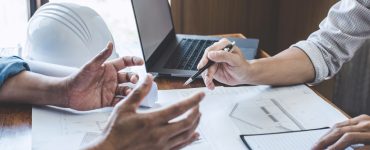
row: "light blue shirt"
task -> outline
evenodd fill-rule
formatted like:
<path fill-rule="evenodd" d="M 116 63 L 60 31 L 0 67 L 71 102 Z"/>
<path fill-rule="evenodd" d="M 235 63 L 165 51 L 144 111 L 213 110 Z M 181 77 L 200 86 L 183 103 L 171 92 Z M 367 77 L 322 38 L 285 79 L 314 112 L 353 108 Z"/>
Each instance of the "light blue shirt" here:
<path fill-rule="evenodd" d="M 30 69 L 26 62 L 20 58 L 16 56 L 11 56 L 13 57 L 0 57 L 0 87 L 4 84 L 7 79 L 25 70 L 30 70 Z"/>

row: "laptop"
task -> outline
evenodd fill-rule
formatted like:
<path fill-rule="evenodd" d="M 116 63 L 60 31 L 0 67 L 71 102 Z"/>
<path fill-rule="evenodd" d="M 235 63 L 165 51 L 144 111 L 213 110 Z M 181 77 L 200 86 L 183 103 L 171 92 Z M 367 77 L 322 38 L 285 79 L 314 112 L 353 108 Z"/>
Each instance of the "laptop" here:
<path fill-rule="evenodd" d="M 149 72 L 159 75 L 164 75 L 180 77 L 189 77 L 196 73 L 198 64 L 203 55 L 206 48 L 222 38 L 218 37 L 193 35 L 176 34 L 175 31 L 170 6 L 167 0 L 131 0 L 134 12 L 142 50 L 145 62 L 146 70 Z M 231 41 L 235 41 L 237 46 L 241 48 L 246 58 L 250 60 L 255 58 L 259 40 L 257 39 L 227 38 Z"/>

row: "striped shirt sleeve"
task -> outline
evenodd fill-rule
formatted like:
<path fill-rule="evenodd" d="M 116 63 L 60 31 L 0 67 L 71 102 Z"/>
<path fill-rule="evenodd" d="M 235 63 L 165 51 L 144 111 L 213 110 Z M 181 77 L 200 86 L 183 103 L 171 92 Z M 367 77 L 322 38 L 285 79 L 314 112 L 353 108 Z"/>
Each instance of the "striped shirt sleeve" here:
<path fill-rule="evenodd" d="M 310 35 L 307 40 L 301 41 L 291 46 L 293 47 L 297 47 L 304 51 L 310 59 L 315 69 L 315 80 L 310 84 L 316 84 L 332 77 L 340 70 L 344 63 L 349 62 L 356 52 L 370 46 L 370 0 L 342 0 L 337 3 L 330 9 L 327 17 L 319 24 L 319 29 Z"/>

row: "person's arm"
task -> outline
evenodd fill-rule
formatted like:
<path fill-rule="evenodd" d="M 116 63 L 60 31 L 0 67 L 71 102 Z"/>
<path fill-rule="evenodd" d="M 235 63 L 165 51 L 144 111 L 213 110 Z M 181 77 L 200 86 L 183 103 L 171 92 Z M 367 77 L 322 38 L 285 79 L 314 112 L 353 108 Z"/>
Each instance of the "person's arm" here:
<path fill-rule="evenodd" d="M 293 84 L 311 82 L 315 77 L 315 71 L 311 62 L 308 56 L 300 48 L 292 47 L 270 58 L 266 58 L 250 61 L 250 70 L 248 74 L 252 75 L 244 80 L 244 84 L 266 85 L 289 85 Z"/>
<path fill-rule="evenodd" d="M 366 0 L 341 0 L 330 9 L 327 17 L 320 24 L 320 29 L 310 35 L 307 40 L 296 43 L 291 47 L 297 47 L 303 50 L 308 55 L 311 60 L 315 70 L 315 80 L 311 83 L 316 84 L 332 77 L 339 72 L 343 64 L 351 60 L 357 51 L 363 50 L 368 51 L 370 48 L 370 18 L 368 17 L 370 13 L 370 1 Z"/>
<path fill-rule="evenodd" d="M 135 84 L 139 78 L 137 74 L 128 72 L 119 71 L 127 67 L 141 65 L 145 62 L 141 58 L 128 56 L 105 62 L 112 52 L 113 48 L 112 43 L 109 43 L 107 47 L 99 54 L 84 66 L 77 72 L 67 77 L 61 78 L 45 76 L 40 74 L 30 72 L 27 64 L 22 60 L 20 58 L 0 61 L 0 102 L 21 103 L 25 103 L 39 105 L 51 105 L 70 108 L 78 110 L 90 110 L 105 107 L 113 106 L 120 101 L 120 97 L 128 95 L 132 89 L 132 88 L 121 84 L 124 83 L 130 82 Z"/>
<path fill-rule="evenodd" d="M 63 107 L 66 105 L 65 98 L 65 91 L 62 89 L 66 89 L 62 78 L 56 78 L 42 75 L 34 73 L 27 71 L 22 71 L 16 75 L 9 78 L 3 84 L 0 89 L 0 102 L 23 103 L 33 104 L 40 105 L 53 105 Z"/>
<path fill-rule="evenodd" d="M 28 71 L 30 69 L 26 62 L 18 57 L 15 56 L 11 57 L 0 57 L 0 102 L 25 103 L 44 105 L 48 104 L 51 105 L 61 106 L 62 104 L 61 97 L 63 97 L 61 94 L 62 85 L 59 78 L 54 78 L 45 76 L 38 74 L 33 73 Z"/>
<path fill-rule="evenodd" d="M 320 25 L 320 29 L 310 35 L 307 40 L 299 42 L 286 50 L 270 58 L 259 59 L 249 62 L 243 58 L 240 50 L 236 47 L 233 53 L 228 53 L 220 51 L 222 47 L 229 43 L 227 40 L 223 40 L 208 48 L 199 64 L 198 69 L 206 64 L 209 59 L 219 63 L 210 68 L 203 74 L 203 78 L 208 88 L 214 88 L 213 79 L 229 85 L 244 84 L 258 84 L 281 85 L 286 85 L 304 83 L 311 83 L 316 84 L 334 76 L 340 69 L 344 63 L 349 61 L 354 56 L 355 52 L 361 49 L 370 47 L 370 22 L 369 13 L 370 1 L 360 0 L 342 0 L 333 6 L 330 10 L 327 16 Z"/>

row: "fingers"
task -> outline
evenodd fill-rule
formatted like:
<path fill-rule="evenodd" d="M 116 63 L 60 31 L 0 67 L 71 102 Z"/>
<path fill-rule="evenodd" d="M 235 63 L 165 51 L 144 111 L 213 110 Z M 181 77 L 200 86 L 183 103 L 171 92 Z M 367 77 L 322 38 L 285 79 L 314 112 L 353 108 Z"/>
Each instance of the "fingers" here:
<path fill-rule="evenodd" d="M 138 57 L 134 56 L 127 56 L 113 60 L 109 62 L 108 63 L 113 65 L 117 71 L 121 70 L 127 67 L 133 66 L 137 66 L 142 65 L 144 64 L 144 60 Z"/>
<path fill-rule="evenodd" d="M 159 118 L 156 120 L 158 124 L 167 123 L 174 118 L 175 118 L 186 112 L 190 109 L 198 105 L 205 95 L 202 91 L 201 93 L 198 93 L 183 101 L 179 103 L 173 105 L 163 110 L 156 112 L 153 113 L 153 118 Z"/>
<path fill-rule="evenodd" d="M 325 140 L 323 139 L 327 139 L 327 137 L 333 135 L 333 133 L 337 133 L 342 130 L 340 130 L 340 129 L 347 126 L 354 126 L 360 123 L 361 121 L 370 120 L 370 117 L 366 115 L 360 115 L 360 116 L 350 119 L 346 120 L 346 121 L 335 124 L 331 130 L 320 139 L 320 141 Z M 357 128 L 361 128 L 359 125 Z"/>
<path fill-rule="evenodd" d="M 212 90 L 216 89 L 215 88 L 215 85 L 213 81 L 215 73 L 217 72 L 218 64 L 215 64 L 213 65 L 205 71 L 202 75 L 202 77 L 207 88 L 211 89 Z"/>
<path fill-rule="evenodd" d="M 366 115 L 361 115 L 359 116 L 358 116 L 354 118 L 346 120 L 346 121 L 335 124 L 333 128 L 337 128 L 351 125 L 357 125 L 359 122 L 364 121 L 370 121 L 370 116 Z"/>
<path fill-rule="evenodd" d="M 129 72 L 119 72 L 118 75 L 118 83 L 125 83 L 130 82 L 134 84 L 136 84 L 137 83 L 139 79 L 139 75 L 135 73 Z"/>
<path fill-rule="evenodd" d="M 352 118 L 342 122 L 335 124 L 328 133 L 325 134 L 321 139 L 322 139 L 328 135 L 329 134 L 333 132 L 338 128 L 341 128 L 347 126 L 351 126 L 355 125 L 359 123 L 359 120 L 360 122 L 362 118 L 361 116 L 357 116 L 359 117 Z"/>
<path fill-rule="evenodd" d="M 314 146 L 314 149 L 324 149 L 333 144 L 345 134 L 349 132 L 360 132 L 361 130 L 362 129 L 358 126 L 344 126 L 346 127 L 336 128 L 328 133 L 328 134 L 321 138 L 319 142 Z"/>
<path fill-rule="evenodd" d="M 368 132 L 350 132 L 352 133 L 347 133 L 343 136 L 335 143 L 331 146 L 327 148 L 330 150 L 344 149 L 354 144 L 367 143 L 369 143 L 370 139 L 370 133 Z"/>
<path fill-rule="evenodd" d="M 354 119 L 356 118 L 352 118 L 350 119 L 349 119 L 345 121 L 338 123 L 333 126 L 329 132 L 324 135 L 323 135 L 321 139 L 325 138 L 327 135 L 333 132 L 335 132 L 333 131 L 339 128 L 343 128 L 342 127 L 355 125 L 359 122 L 355 120 Z"/>
<path fill-rule="evenodd" d="M 208 53 L 212 51 L 215 51 L 220 50 L 230 43 L 231 42 L 224 38 L 222 39 L 206 49 L 197 67 L 197 69 L 199 69 L 206 65 L 207 64 L 209 60 L 208 57 Z"/>
<path fill-rule="evenodd" d="M 113 43 L 111 42 L 109 42 L 104 50 L 103 50 L 88 63 L 87 65 L 91 65 L 96 67 L 100 67 L 110 56 L 112 54 L 113 48 Z"/>
<path fill-rule="evenodd" d="M 178 131 L 173 138 L 172 138 L 168 141 L 169 145 L 171 145 L 177 147 L 179 145 L 181 145 L 186 142 L 189 141 L 194 133 L 196 128 L 197 128 L 198 124 L 199 124 L 200 118 L 199 118 L 195 121 L 193 121 L 193 123 L 191 125 L 188 123 L 186 123 L 190 125 L 187 127 L 186 126 L 186 130 L 182 130 L 182 132 L 180 132 Z"/>
<path fill-rule="evenodd" d="M 333 129 L 338 128 L 340 128 L 346 126 L 350 126 L 358 124 L 359 120 L 356 118 L 352 118 L 354 119 L 349 119 L 343 122 L 338 123 L 334 125 Z"/>
<path fill-rule="evenodd" d="M 334 146 L 337 142 L 341 143 L 339 144 L 340 146 L 345 145 L 347 141 L 352 141 L 352 139 L 348 139 L 348 138 L 352 138 L 353 134 L 358 135 L 355 133 L 360 133 L 362 132 L 368 134 L 370 134 L 370 117 L 367 115 L 362 115 L 337 124 L 336 124 L 331 131 L 322 137 L 318 143 L 312 148 L 315 149 L 324 149 L 328 147 L 329 146 Z M 357 144 L 355 143 L 350 143 L 353 144 Z M 341 141 L 343 142 L 338 142 Z"/>
<path fill-rule="evenodd" d="M 149 92 L 151 88 L 153 80 L 153 78 L 151 75 L 147 75 L 147 76 L 144 82 L 137 88 L 132 92 L 131 92 L 127 98 L 127 99 L 121 106 L 124 108 L 120 111 L 127 111 L 132 112 L 136 111 L 136 110 L 139 106 L 141 102 L 144 98 Z"/>
<path fill-rule="evenodd" d="M 112 106 L 114 107 L 115 106 L 124 99 L 124 97 L 118 96 L 119 97 L 115 97 L 112 102 L 111 105 Z"/>
<path fill-rule="evenodd" d="M 241 57 L 237 56 L 239 55 L 234 53 L 223 51 L 213 51 L 208 53 L 208 58 L 213 61 L 217 63 L 226 63 L 232 66 L 237 66 L 239 65 L 241 61 L 245 61 L 245 59 Z"/>
<path fill-rule="evenodd" d="M 126 96 L 130 94 L 130 91 L 131 93 L 133 89 L 131 88 L 133 87 L 128 86 L 119 85 L 116 90 L 115 95 Z"/>
<path fill-rule="evenodd" d="M 198 123 L 196 122 L 199 122 L 200 118 L 201 115 L 199 110 L 199 106 L 193 108 L 191 113 L 186 119 L 176 122 L 169 124 L 166 128 L 166 129 L 169 133 L 170 137 L 176 136 L 177 135 L 183 132 L 188 131 L 188 130 L 193 128 L 195 129 Z"/>
<path fill-rule="evenodd" d="M 363 121 L 370 121 L 370 116 L 368 115 L 360 115 L 360 116 L 353 118 L 353 120 L 358 122 Z"/>

